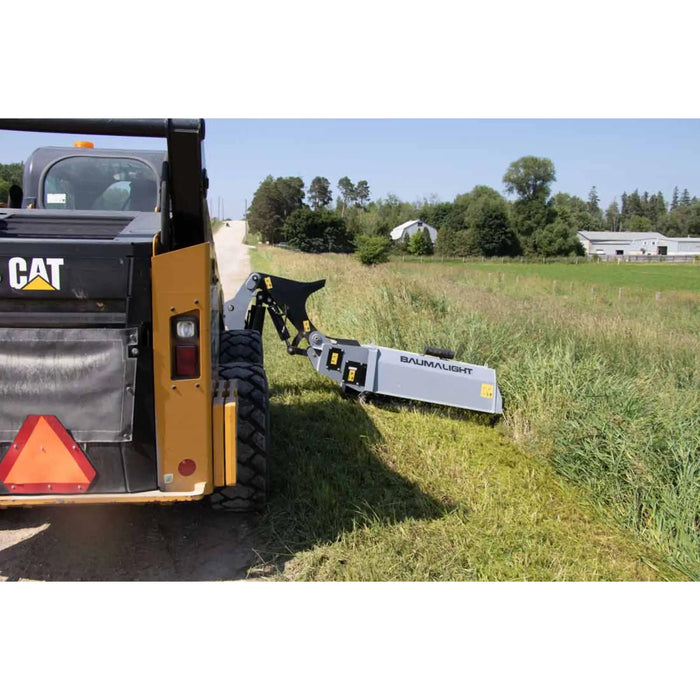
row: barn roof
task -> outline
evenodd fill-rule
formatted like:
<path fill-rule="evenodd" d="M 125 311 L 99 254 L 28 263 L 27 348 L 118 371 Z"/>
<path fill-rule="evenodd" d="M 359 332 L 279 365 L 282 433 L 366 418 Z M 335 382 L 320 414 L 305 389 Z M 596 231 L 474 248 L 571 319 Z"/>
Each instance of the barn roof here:
<path fill-rule="evenodd" d="M 578 231 L 578 234 L 586 238 L 592 242 L 615 241 L 633 241 L 642 239 L 655 238 L 665 239 L 666 238 L 663 234 L 656 232 L 632 232 L 594 231 Z"/>
<path fill-rule="evenodd" d="M 419 224 L 432 231 L 436 231 L 436 229 L 428 224 L 427 224 L 421 220 L 410 220 L 401 224 L 396 227 L 391 231 L 390 235 L 393 240 L 398 240 L 403 234 L 406 228 L 411 226 L 415 224 Z"/>

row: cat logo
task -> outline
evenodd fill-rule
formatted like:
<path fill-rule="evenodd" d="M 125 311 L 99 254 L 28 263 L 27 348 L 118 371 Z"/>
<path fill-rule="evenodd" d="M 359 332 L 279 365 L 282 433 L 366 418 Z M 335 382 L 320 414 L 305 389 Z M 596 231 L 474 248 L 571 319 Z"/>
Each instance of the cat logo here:
<path fill-rule="evenodd" d="M 28 262 L 25 258 L 14 257 L 9 260 L 8 268 L 10 287 L 17 290 L 30 291 L 56 291 L 61 289 L 61 266 L 65 263 L 63 258 L 33 258 Z"/>

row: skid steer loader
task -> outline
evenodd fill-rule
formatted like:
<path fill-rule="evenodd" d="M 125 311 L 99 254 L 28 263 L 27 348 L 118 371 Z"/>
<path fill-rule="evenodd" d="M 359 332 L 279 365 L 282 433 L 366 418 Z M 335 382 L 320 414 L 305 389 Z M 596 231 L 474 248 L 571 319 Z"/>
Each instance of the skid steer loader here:
<path fill-rule="evenodd" d="M 270 432 L 267 382 L 263 364 L 261 330 L 267 312 L 290 355 L 306 355 L 315 369 L 338 383 L 348 393 L 396 396 L 498 414 L 503 408 L 493 369 L 454 361 L 451 352 L 430 347 L 421 355 L 326 336 L 307 318 L 306 301 L 324 282 L 298 282 L 258 272 L 251 274 L 231 301 L 223 302 L 206 202 L 208 182 L 203 163 L 204 122 L 200 120 L 61 120 L 1 119 L 0 130 L 165 138 L 166 151 L 98 150 L 89 142 L 37 149 L 25 163 L 22 191 L 0 214 L 0 507 L 79 503 L 166 503 L 208 497 L 215 508 L 234 510 L 260 509 L 268 497 Z"/>

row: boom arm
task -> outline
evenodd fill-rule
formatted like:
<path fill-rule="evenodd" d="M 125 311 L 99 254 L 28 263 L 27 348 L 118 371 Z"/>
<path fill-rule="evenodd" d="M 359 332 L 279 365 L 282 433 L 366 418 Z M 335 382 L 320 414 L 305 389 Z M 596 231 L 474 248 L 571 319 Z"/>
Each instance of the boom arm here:
<path fill-rule="evenodd" d="M 428 347 L 423 355 L 370 345 L 362 345 L 354 340 L 328 337 L 316 328 L 306 312 L 306 302 L 310 295 L 325 286 L 325 280 L 308 283 L 295 281 L 254 271 L 246 280 L 233 299 L 225 303 L 225 324 L 228 329 L 262 329 L 266 308 L 280 337 L 285 343 L 289 354 L 306 355 L 316 370 L 339 383 L 343 389 L 358 393 L 371 393 L 458 407 L 494 414 L 502 414 L 502 401 L 494 370 L 488 367 L 453 361 L 454 352 Z M 292 337 L 287 326 L 288 320 L 297 333 Z M 301 347 L 301 341 L 306 341 L 306 347 Z"/>

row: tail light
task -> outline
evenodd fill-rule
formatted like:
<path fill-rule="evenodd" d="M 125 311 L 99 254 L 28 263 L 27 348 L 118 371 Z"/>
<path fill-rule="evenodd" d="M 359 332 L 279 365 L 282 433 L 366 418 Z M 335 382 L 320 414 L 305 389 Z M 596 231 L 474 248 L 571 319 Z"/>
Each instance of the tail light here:
<path fill-rule="evenodd" d="M 199 359 L 199 320 L 198 313 L 192 313 L 172 317 L 171 322 L 171 337 L 172 359 L 171 370 L 173 379 L 192 379 L 200 376 Z"/>

